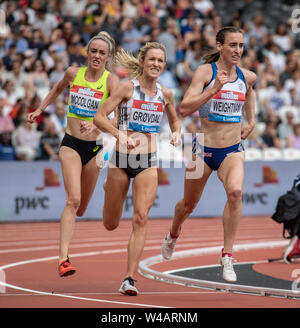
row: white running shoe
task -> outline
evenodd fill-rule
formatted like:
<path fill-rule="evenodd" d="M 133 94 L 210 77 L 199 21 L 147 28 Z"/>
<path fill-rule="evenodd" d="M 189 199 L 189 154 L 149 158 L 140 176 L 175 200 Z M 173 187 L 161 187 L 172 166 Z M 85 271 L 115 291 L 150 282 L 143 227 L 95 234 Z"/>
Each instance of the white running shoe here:
<path fill-rule="evenodd" d="M 136 281 L 130 277 L 126 277 L 128 278 L 125 278 L 119 290 L 119 292 L 125 295 L 132 296 L 136 296 L 138 294 L 138 290 L 137 289 L 134 285 L 134 281 Z"/>
<path fill-rule="evenodd" d="M 170 232 L 168 232 L 168 233 L 164 239 L 162 245 L 161 251 L 162 257 L 166 260 L 170 260 L 172 256 L 175 249 L 175 245 L 176 245 L 177 238 L 174 238 L 174 239 L 170 236 Z"/>
<path fill-rule="evenodd" d="M 223 279 L 229 282 L 235 282 L 237 279 L 237 277 L 232 264 L 233 260 L 232 256 L 230 256 L 226 254 L 223 258 L 222 255 L 219 260 L 220 263 L 223 267 Z"/>

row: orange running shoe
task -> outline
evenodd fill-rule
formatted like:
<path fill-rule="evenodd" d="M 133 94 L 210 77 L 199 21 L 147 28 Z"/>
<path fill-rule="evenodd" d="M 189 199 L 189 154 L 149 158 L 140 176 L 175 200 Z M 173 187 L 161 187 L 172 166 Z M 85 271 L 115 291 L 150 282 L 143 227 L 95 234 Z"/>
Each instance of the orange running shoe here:
<path fill-rule="evenodd" d="M 59 273 L 59 276 L 62 277 L 68 276 L 74 274 L 76 271 L 75 267 L 71 266 L 71 264 L 68 256 L 67 255 L 67 259 L 63 260 L 59 263 L 58 269 Z"/>

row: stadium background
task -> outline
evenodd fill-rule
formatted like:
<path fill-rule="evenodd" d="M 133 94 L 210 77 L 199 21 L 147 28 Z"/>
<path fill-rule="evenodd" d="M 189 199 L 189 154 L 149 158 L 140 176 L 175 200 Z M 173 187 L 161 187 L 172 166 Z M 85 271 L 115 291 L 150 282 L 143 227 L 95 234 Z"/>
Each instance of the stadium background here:
<path fill-rule="evenodd" d="M 298 19 L 299 1 L 255 1 L 249 0 L 233 1 L 155 1 L 109 1 L 103 0 L 35 1 L 20 0 L 16 1 L 0 1 L 1 16 L 5 16 L 6 23 L 0 27 L 0 177 L 1 184 L 0 197 L 0 222 L 42 220 L 58 220 L 64 204 L 63 183 L 57 153 L 65 128 L 68 90 L 53 104 L 49 106 L 46 114 L 33 126 L 25 122 L 26 114 L 35 110 L 45 95 L 62 76 L 65 69 L 70 65 L 84 66 L 86 58 L 85 45 L 91 37 L 101 30 L 109 32 L 116 40 L 118 48 L 122 47 L 134 53 L 147 41 L 160 41 L 166 45 L 168 53 L 167 67 L 159 82 L 173 90 L 177 109 L 196 67 L 202 64 L 202 55 L 215 47 L 215 34 L 222 25 L 238 25 L 245 31 L 245 51 L 240 65 L 255 72 L 258 78 L 255 86 L 256 104 L 256 128 L 244 145 L 246 149 L 246 174 L 243 201 L 243 215 L 272 215 L 278 197 L 289 189 L 295 176 L 299 173 L 300 149 L 300 37 Z M 150 213 L 150 217 L 171 217 L 174 206 L 183 193 L 184 162 L 191 146 L 190 134 L 198 131 L 199 122 L 197 113 L 181 120 L 183 131 L 184 149 L 171 149 L 168 126 L 165 121 L 158 139 L 160 160 L 166 165 L 161 165 L 157 200 Z M 225 199 L 225 195 L 217 178 L 213 175 L 201 200 L 193 215 L 197 217 L 220 216 Z M 101 173 L 96 190 L 84 219 L 100 219 L 103 200 L 102 184 L 106 174 L 106 168 Z M 131 217 L 131 190 L 124 206 L 123 218 Z M 127 74 L 119 67 L 115 66 L 111 69 L 123 80 Z M 48 142 L 57 154 L 51 156 L 42 149 Z M 219 206 L 213 206 L 217 198 Z"/>

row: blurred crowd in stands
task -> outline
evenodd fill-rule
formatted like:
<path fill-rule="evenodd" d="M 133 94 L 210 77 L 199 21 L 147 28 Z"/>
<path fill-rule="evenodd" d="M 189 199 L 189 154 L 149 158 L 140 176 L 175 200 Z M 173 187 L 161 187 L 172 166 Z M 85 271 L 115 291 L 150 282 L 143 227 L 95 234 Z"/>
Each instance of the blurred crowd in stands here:
<path fill-rule="evenodd" d="M 257 82 L 255 86 L 257 126 L 245 143 L 245 148 L 291 148 L 300 149 L 300 31 L 300 23 L 291 15 L 294 9 L 300 8 L 300 2 L 291 0 L 256 1 L 252 0 L 113 0 L 46 0 L 9 0 L 0 2 L 0 16 L 7 22 L 0 27 L 0 160 L 57 160 L 59 147 L 66 124 L 66 115 L 68 96 L 68 90 L 38 119 L 36 124 L 27 124 L 26 115 L 39 107 L 41 101 L 49 91 L 62 77 L 68 65 L 84 66 L 86 61 L 86 45 L 90 39 L 101 30 L 107 31 L 114 37 L 118 46 L 135 54 L 146 41 L 159 41 L 167 47 L 167 66 L 159 81 L 174 91 L 175 101 L 177 109 L 196 68 L 203 63 L 202 57 L 206 52 L 215 48 L 215 34 L 222 26 L 233 25 L 241 27 L 244 31 L 245 51 L 240 66 L 255 72 L 257 76 Z M 196 113 L 182 120 L 182 132 L 196 133 L 200 124 Z M 111 69 L 122 79 L 126 79 L 126 72 L 116 65 Z M 162 128 L 161 139 L 167 135 L 167 123 Z M 191 142 L 187 138 L 186 147 Z"/>

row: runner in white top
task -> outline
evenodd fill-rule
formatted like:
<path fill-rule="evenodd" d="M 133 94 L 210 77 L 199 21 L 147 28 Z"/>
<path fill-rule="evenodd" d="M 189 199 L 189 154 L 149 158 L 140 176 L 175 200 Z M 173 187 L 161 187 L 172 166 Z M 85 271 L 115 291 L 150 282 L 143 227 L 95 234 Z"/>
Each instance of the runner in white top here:
<path fill-rule="evenodd" d="M 154 202 L 156 196 L 158 181 L 157 173 L 156 138 L 163 112 L 166 112 L 172 133 L 171 144 L 178 145 L 181 139 L 180 132 L 180 124 L 175 111 L 173 94 L 171 90 L 158 84 L 157 80 L 164 70 L 166 61 L 166 50 L 162 44 L 155 42 L 150 42 L 141 48 L 137 59 L 124 51 L 117 54 L 116 60 L 130 72 L 132 80 L 123 82 L 118 89 L 103 105 L 96 115 L 93 122 L 101 130 L 111 134 L 117 139 L 116 148 L 109 165 L 105 190 L 105 199 L 103 211 L 103 224 L 109 230 L 113 230 L 118 227 L 122 213 L 123 206 L 130 184 L 130 178 L 133 178 L 132 188 L 133 204 L 132 230 L 129 241 L 127 267 L 124 280 L 119 290 L 123 294 L 134 296 L 139 292 L 134 285 L 133 277 L 138 265 L 145 244 L 148 213 Z M 117 106 L 119 107 L 118 124 L 118 129 L 106 118 Z"/>

